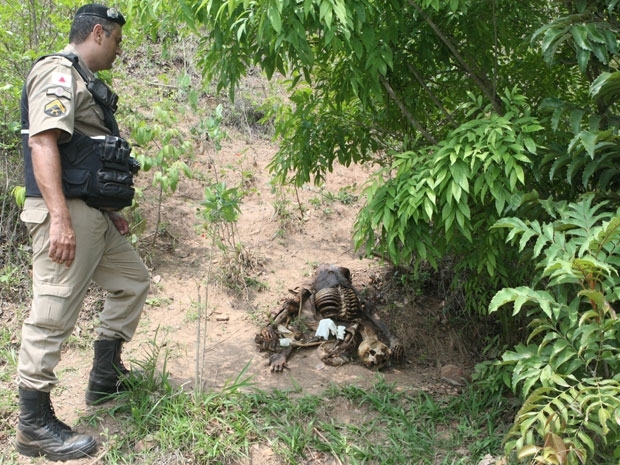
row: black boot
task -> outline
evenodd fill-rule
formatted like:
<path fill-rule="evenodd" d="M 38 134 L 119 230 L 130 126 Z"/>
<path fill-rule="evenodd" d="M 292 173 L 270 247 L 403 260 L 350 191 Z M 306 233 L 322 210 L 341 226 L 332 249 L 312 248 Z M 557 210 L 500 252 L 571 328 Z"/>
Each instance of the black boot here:
<path fill-rule="evenodd" d="M 20 412 L 16 438 L 16 450 L 21 454 L 32 457 L 43 456 L 54 461 L 63 461 L 86 457 L 96 450 L 97 444 L 93 437 L 85 434 L 74 433 L 69 426 L 56 418 L 50 399 L 50 393 L 19 388 L 19 394 Z"/>
<path fill-rule="evenodd" d="M 121 378 L 130 372 L 124 366 L 121 360 L 121 351 L 124 340 L 118 339 L 106 340 L 102 339 L 94 342 L 94 355 L 93 366 L 90 372 L 88 385 L 86 393 L 86 403 L 90 405 L 100 404 L 111 400 L 111 395 L 127 389 Z"/>

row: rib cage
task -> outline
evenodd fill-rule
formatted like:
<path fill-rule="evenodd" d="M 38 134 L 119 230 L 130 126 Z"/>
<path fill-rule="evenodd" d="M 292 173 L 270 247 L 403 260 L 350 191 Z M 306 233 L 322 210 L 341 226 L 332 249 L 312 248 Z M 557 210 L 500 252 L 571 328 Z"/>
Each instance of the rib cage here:
<path fill-rule="evenodd" d="M 315 293 L 315 306 L 323 318 L 330 318 L 335 320 L 352 321 L 361 317 L 362 313 L 361 305 L 356 293 L 353 289 L 339 286 L 321 289 Z"/>

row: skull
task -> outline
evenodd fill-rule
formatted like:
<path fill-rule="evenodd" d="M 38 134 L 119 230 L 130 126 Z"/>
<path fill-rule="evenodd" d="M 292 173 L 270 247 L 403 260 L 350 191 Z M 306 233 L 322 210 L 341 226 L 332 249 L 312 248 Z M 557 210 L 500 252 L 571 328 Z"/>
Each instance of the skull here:
<path fill-rule="evenodd" d="M 376 338 L 365 338 L 360 344 L 358 348 L 358 355 L 367 368 L 378 370 L 384 367 L 391 357 L 391 352 L 389 347 Z"/>

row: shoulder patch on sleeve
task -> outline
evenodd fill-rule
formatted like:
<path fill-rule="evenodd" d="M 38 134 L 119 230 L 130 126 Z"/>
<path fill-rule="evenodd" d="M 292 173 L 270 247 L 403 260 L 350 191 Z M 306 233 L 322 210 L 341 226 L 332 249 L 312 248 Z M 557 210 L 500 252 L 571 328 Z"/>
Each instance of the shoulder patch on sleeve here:
<path fill-rule="evenodd" d="M 65 88 L 61 86 L 56 86 L 58 87 L 51 87 L 47 89 L 46 94 L 47 95 L 54 95 L 58 97 L 62 97 L 71 100 L 72 96 L 71 92 Z"/>
<path fill-rule="evenodd" d="M 44 106 L 44 113 L 49 116 L 56 117 L 62 116 L 67 112 L 66 108 L 63 104 L 59 99 L 56 99 Z"/>
<path fill-rule="evenodd" d="M 54 72 L 53 71 L 51 78 L 53 86 L 54 85 L 66 87 L 71 87 L 72 85 L 72 76 L 70 73 Z"/>

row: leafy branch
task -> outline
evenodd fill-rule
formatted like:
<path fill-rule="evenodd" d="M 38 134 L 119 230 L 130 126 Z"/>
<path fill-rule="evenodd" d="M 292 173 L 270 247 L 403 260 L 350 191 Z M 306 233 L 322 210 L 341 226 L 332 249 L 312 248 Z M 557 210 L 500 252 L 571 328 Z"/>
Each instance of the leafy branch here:
<path fill-rule="evenodd" d="M 526 345 L 520 344 L 505 353 L 498 365 L 498 370 L 510 373 L 510 387 L 524 396 L 525 401 L 517 416 L 506 446 L 508 452 L 514 452 L 521 461 L 531 456 L 537 463 L 552 464 L 586 463 L 596 456 L 605 458 L 617 457 L 620 449 L 617 445 L 620 438 L 620 375 L 620 323 L 612 304 L 620 299 L 620 280 L 618 273 L 620 234 L 620 211 L 605 211 L 605 203 L 593 204 L 594 195 L 587 195 L 577 203 L 547 202 L 545 207 L 554 219 L 549 222 L 527 222 L 517 218 L 504 218 L 493 227 L 509 229 L 508 240 L 518 245 L 520 252 L 530 247 L 538 263 L 540 289 L 525 286 L 500 290 L 492 300 L 488 311 L 495 312 L 506 305 L 512 305 L 514 316 L 525 311 L 530 319 L 530 334 Z"/>

